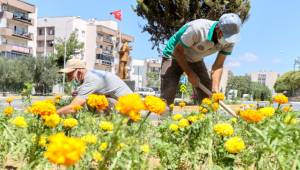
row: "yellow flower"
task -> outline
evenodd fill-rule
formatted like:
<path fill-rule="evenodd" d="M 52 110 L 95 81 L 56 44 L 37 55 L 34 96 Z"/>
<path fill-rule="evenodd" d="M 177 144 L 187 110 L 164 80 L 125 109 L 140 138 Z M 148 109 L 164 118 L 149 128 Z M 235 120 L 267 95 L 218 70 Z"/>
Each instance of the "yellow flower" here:
<path fill-rule="evenodd" d="M 293 111 L 293 110 L 291 106 L 286 106 L 281 109 L 285 112 L 289 112 Z"/>
<path fill-rule="evenodd" d="M 199 112 L 203 113 L 207 113 L 208 111 L 205 107 L 199 106 Z"/>
<path fill-rule="evenodd" d="M 284 120 L 284 123 L 287 124 L 294 124 L 298 123 L 298 121 L 295 117 L 291 115 L 287 115 Z"/>
<path fill-rule="evenodd" d="M 131 94 L 123 96 L 122 96 L 118 98 L 118 101 L 115 106 L 117 111 L 118 111 L 122 114 L 129 117 L 134 121 L 139 121 L 141 118 L 140 111 L 144 109 L 144 104 L 139 94 Z"/>
<path fill-rule="evenodd" d="M 92 154 L 94 160 L 97 161 L 102 161 L 103 160 L 103 156 L 101 155 L 102 154 L 97 151 L 94 151 Z"/>
<path fill-rule="evenodd" d="M 7 97 L 5 101 L 9 104 L 11 104 L 14 99 L 14 97 L 8 97 L 8 99 Z"/>
<path fill-rule="evenodd" d="M 230 119 L 230 121 L 232 124 L 236 124 L 237 122 L 237 118 L 234 117 Z"/>
<path fill-rule="evenodd" d="M 24 117 L 19 116 L 17 117 L 16 117 L 10 120 L 10 124 L 11 123 L 18 127 L 25 128 L 28 126 L 26 121 Z"/>
<path fill-rule="evenodd" d="M 195 116 L 188 116 L 187 118 L 191 123 L 195 123 L 197 120 L 197 116 L 193 115 Z"/>
<path fill-rule="evenodd" d="M 57 114 L 52 114 L 48 116 L 44 116 L 43 118 L 44 122 L 44 126 L 45 125 L 48 127 L 54 128 L 55 127 L 60 123 L 61 119 L 59 115 Z"/>
<path fill-rule="evenodd" d="M 223 93 L 214 93 L 212 96 L 213 101 L 216 102 L 220 101 L 221 99 L 221 101 L 224 100 L 225 97 Z"/>
<path fill-rule="evenodd" d="M 237 136 L 235 137 L 233 137 L 227 140 L 224 145 L 226 150 L 230 153 L 231 153 L 235 154 L 240 152 L 245 149 L 245 144 L 242 138 L 241 138 Z"/>
<path fill-rule="evenodd" d="M 107 121 L 101 121 L 99 125 L 100 128 L 105 131 L 112 131 L 114 126 L 113 125 L 111 122 Z"/>
<path fill-rule="evenodd" d="M 178 125 L 180 128 L 184 128 L 188 126 L 189 126 L 189 121 L 186 119 L 181 119 L 178 123 Z"/>
<path fill-rule="evenodd" d="M 174 104 L 170 104 L 169 107 L 172 111 L 174 108 Z"/>
<path fill-rule="evenodd" d="M 215 125 L 214 128 L 214 132 L 219 135 L 222 136 L 231 136 L 234 132 L 234 130 L 232 126 L 230 125 L 232 124 L 224 123 L 219 123 Z"/>
<path fill-rule="evenodd" d="M 108 106 L 109 103 L 108 102 L 107 97 L 106 99 L 105 95 L 101 95 L 91 94 L 88 97 L 87 101 L 87 105 L 88 105 L 92 108 L 97 110 L 98 111 L 105 110 Z"/>
<path fill-rule="evenodd" d="M 78 125 L 78 121 L 76 119 L 72 118 L 66 118 L 68 119 L 64 119 L 63 122 L 63 126 L 66 128 L 72 128 Z"/>
<path fill-rule="evenodd" d="M 145 98 L 144 105 L 145 103 L 145 108 L 151 112 L 152 112 L 159 115 L 165 111 L 166 109 L 166 103 L 161 99 L 157 97 L 153 96 L 146 96 Z"/>
<path fill-rule="evenodd" d="M 179 128 L 177 124 L 170 124 L 169 127 L 170 130 L 174 132 L 177 132 Z"/>
<path fill-rule="evenodd" d="M 76 111 L 77 112 L 81 111 L 82 110 L 82 106 L 80 105 L 72 105 L 72 109 Z"/>
<path fill-rule="evenodd" d="M 3 111 L 4 115 L 7 116 L 12 116 L 10 115 L 14 112 L 14 108 L 11 106 L 6 107 Z"/>
<path fill-rule="evenodd" d="M 239 112 L 239 116 L 240 115 L 242 119 L 246 120 L 246 121 L 251 123 L 254 122 L 258 122 L 264 119 L 264 114 L 256 110 L 249 109 L 247 110 L 242 110 Z"/>
<path fill-rule="evenodd" d="M 56 114 L 57 113 L 56 110 L 55 106 L 51 103 L 46 101 L 38 101 L 34 103 L 33 104 L 29 109 L 30 112 L 36 115 L 38 115 L 42 117 L 44 116 L 48 116 L 52 114 Z"/>
<path fill-rule="evenodd" d="M 148 144 L 143 144 L 145 145 L 141 145 L 141 148 L 140 146 L 141 151 L 145 153 L 149 153 L 150 152 L 150 148 Z"/>
<path fill-rule="evenodd" d="M 202 101 L 202 104 L 209 105 L 211 105 L 212 101 L 208 98 L 204 98 Z"/>
<path fill-rule="evenodd" d="M 275 111 L 276 110 L 272 107 L 264 107 L 266 108 L 262 108 L 258 110 L 265 116 L 269 116 L 269 117 L 274 115 Z"/>
<path fill-rule="evenodd" d="M 176 121 L 177 121 L 183 118 L 184 117 L 180 114 L 176 114 L 172 116 L 172 119 Z"/>
<path fill-rule="evenodd" d="M 54 135 L 53 135 L 48 138 L 49 142 L 46 152 L 44 153 L 44 157 L 48 159 L 51 162 L 57 164 L 66 166 L 70 166 L 74 165 L 77 161 L 79 161 L 81 157 L 85 152 L 86 147 L 84 142 L 80 139 L 71 137 L 66 137 L 63 133 L 59 133 Z"/>
<path fill-rule="evenodd" d="M 87 134 L 81 137 L 81 140 L 85 142 L 87 144 L 96 144 L 97 141 L 97 137 L 95 135 L 88 133 L 90 134 Z"/>
<path fill-rule="evenodd" d="M 273 101 L 278 103 L 279 104 L 284 104 L 288 102 L 288 98 L 284 95 L 282 94 L 278 94 L 273 97 Z"/>
<path fill-rule="evenodd" d="M 101 151 L 103 151 L 107 149 L 108 145 L 108 143 L 106 142 L 104 142 L 100 144 L 99 149 Z"/>
<path fill-rule="evenodd" d="M 46 147 L 47 145 L 47 136 L 43 135 L 41 135 L 39 141 L 38 140 L 38 145 L 42 147 Z"/>
<path fill-rule="evenodd" d="M 186 103 L 183 101 L 182 100 L 179 104 L 180 107 L 182 108 L 186 106 Z"/>
<path fill-rule="evenodd" d="M 214 103 L 213 102 L 211 106 L 213 110 L 214 111 L 216 112 L 219 108 L 219 103 L 215 102 Z"/>
<path fill-rule="evenodd" d="M 199 115 L 198 113 L 198 118 L 200 121 L 205 119 L 205 114 L 201 113 Z"/>

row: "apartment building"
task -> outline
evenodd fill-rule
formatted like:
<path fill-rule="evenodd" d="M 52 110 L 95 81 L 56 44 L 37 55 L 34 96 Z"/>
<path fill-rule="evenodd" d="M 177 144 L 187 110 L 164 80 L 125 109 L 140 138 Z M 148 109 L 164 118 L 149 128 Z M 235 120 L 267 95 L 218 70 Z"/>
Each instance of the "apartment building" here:
<path fill-rule="evenodd" d="M 257 82 L 267 86 L 271 91 L 273 93 L 275 92 L 274 87 L 275 84 L 277 79 L 280 75 L 278 73 L 270 71 L 260 71 L 256 72 L 250 73 L 251 81 Z"/>
<path fill-rule="evenodd" d="M 13 57 L 13 58 L 23 56 L 35 55 L 36 43 L 36 34 L 37 12 L 37 8 L 33 5 L 23 1 L 19 0 L 0 0 L 0 56 Z"/>
<path fill-rule="evenodd" d="M 37 47 L 36 56 L 46 56 L 50 54 L 55 52 L 54 46 L 58 39 L 68 39 L 72 32 L 76 32 L 78 37 L 79 41 L 84 43 L 84 47 L 83 51 L 79 51 L 75 52 L 75 58 L 79 58 L 86 61 L 88 69 L 98 69 L 112 72 L 116 74 L 118 67 L 118 62 L 119 54 L 118 52 L 123 42 L 127 41 L 129 43 L 134 41 L 134 37 L 120 32 L 118 28 L 118 22 L 110 20 L 105 21 L 95 20 L 96 19 L 85 20 L 78 17 L 70 16 L 72 17 L 48 17 L 38 18 L 37 35 Z"/>

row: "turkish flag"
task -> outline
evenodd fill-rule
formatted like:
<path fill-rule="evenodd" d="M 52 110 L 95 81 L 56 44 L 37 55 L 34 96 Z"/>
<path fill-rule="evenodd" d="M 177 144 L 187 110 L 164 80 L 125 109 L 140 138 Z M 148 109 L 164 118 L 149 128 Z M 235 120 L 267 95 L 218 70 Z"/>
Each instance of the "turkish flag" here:
<path fill-rule="evenodd" d="M 120 21 L 121 21 L 121 19 L 122 15 L 121 10 L 117 10 L 112 12 L 109 14 L 114 15 L 115 19 L 116 19 Z"/>

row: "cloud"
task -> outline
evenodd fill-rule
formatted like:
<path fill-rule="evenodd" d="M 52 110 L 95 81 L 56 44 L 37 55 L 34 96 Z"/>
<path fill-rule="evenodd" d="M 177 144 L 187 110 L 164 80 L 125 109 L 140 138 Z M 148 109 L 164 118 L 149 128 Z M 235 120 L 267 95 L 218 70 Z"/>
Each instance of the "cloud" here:
<path fill-rule="evenodd" d="M 281 59 L 279 58 L 273 58 L 272 61 L 272 63 L 276 64 L 281 63 Z"/>
<path fill-rule="evenodd" d="M 248 52 L 247 52 L 243 54 L 238 57 L 238 61 L 239 60 L 242 62 L 256 62 L 258 58 L 255 54 Z"/>
<path fill-rule="evenodd" d="M 226 67 L 233 68 L 240 67 L 241 65 L 242 64 L 238 61 L 229 61 L 226 65 Z"/>

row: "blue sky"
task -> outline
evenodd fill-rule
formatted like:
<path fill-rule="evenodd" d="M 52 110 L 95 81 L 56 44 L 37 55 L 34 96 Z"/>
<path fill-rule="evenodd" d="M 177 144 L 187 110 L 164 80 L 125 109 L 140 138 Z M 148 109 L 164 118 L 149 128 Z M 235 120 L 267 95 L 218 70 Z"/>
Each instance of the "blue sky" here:
<path fill-rule="evenodd" d="M 252 7 L 250 13 L 250 18 L 243 26 L 241 32 L 241 41 L 235 47 L 233 54 L 226 59 L 226 66 L 230 68 L 236 75 L 241 75 L 255 71 L 265 70 L 268 71 L 274 71 L 282 73 L 293 69 L 293 63 L 295 58 L 300 55 L 300 25 L 299 21 L 300 15 L 299 9 L 300 1 L 290 0 L 285 1 L 263 0 L 251 0 Z M 119 22 L 121 31 L 135 37 L 135 41 L 133 45 L 133 50 L 131 54 L 133 58 L 140 59 L 158 57 L 157 51 L 151 49 L 152 43 L 148 41 L 150 37 L 148 33 L 142 33 L 142 26 L 147 22 L 135 14 L 131 7 L 136 5 L 136 0 L 59 0 L 26 0 L 38 7 L 38 17 L 51 16 L 79 16 L 84 19 L 96 18 L 100 20 L 114 19 L 109 13 L 120 8 L 123 14 L 123 20 Z M 215 58 L 215 54 L 205 59 L 207 65 L 211 65 Z"/>

